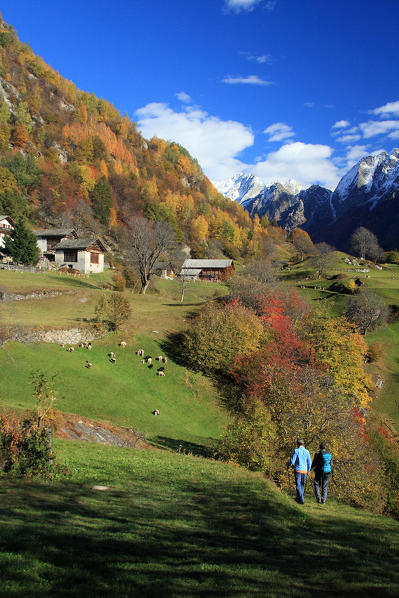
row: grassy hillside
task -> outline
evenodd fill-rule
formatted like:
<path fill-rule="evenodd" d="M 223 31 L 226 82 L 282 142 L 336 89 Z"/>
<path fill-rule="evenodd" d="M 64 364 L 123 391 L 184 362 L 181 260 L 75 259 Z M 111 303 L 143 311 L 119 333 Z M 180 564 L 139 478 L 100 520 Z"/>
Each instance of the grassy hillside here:
<path fill-rule="evenodd" d="M 155 294 L 142 296 L 126 292 L 132 308 L 132 319 L 120 334 L 111 334 L 94 342 L 92 352 L 76 346 L 73 354 L 57 344 L 26 344 L 11 342 L 0 348 L 0 366 L 3 373 L 0 400 L 2 406 L 23 409 L 34 407 L 29 376 L 33 370 L 40 368 L 50 375 L 57 373 L 57 388 L 59 396 L 56 407 L 63 412 L 79 414 L 86 417 L 127 427 L 135 427 L 147 434 L 149 438 L 163 444 L 176 446 L 187 443 L 208 444 L 220 436 L 226 417 L 211 382 L 200 374 L 194 373 L 168 359 L 164 378 L 156 376 L 158 362 L 154 361 L 154 369 L 149 369 L 134 352 L 140 347 L 154 357 L 164 354 L 163 344 L 168 333 L 181 329 L 188 312 L 196 309 L 224 287 L 210 283 L 193 283 L 187 287 L 184 305 L 177 301 L 179 290 L 178 284 L 172 281 L 158 281 Z M 51 274 L 21 274 L 0 271 L 0 287 L 11 292 L 25 292 L 39 288 L 58 289 L 75 292 L 45 299 L 5 302 L 0 305 L 0 312 L 4 323 L 25 328 L 66 328 L 87 325 L 82 318 L 93 318 L 95 304 L 101 293 L 105 275 L 88 279 L 72 279 Z M 113 350 L 118 358 L 115 364 L 110 363 L 108 355 Z M 117 345 L 121 339 L 127 340 L 127 347 L 123 350 Z M 152 416 L 153 409 L 160 409 L 161 417 Z M 91 370 L 86 368 L 87 358 L 94 364 Z"/>
<path fill-rule="evenodd" d="M 141 451 L 57 441 L 59 461 L 67 466 L 72 475 L 72 479 L 60 479 L 50 484 L 31 480 L 2 480 L 0 488 L 0 560 L 1 566 L 0 593 L 5 596 L 38 595 L 67 596 L 229 596 L 308 597 L 322 591 L 323 596 L 396 596 L 399 591 L 399 524 L 389 519 L 372 515 L 330 502 L 322 507 L 309 498 L 304 507 L 300 507 L 261 477 L 238 468 L 199 458 L 153 450 Z M 110 486 L 105 492 L 91 490 L 94 484 Z"/>

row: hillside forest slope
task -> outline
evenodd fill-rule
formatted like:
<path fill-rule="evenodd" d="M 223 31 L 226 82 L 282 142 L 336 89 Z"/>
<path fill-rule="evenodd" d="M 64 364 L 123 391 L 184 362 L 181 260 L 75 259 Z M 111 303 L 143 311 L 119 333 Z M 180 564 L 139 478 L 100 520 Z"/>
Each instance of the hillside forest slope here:
<path fill-rule="evenodd" d="M 135 124 L 104 99 L 78 89 L 34 54 L 29 45 L 20 42 L 12 26 L 6 24 L 0 18 L 0 212 L 16 217 L 27 216 L 35 226 L 71 224 L 83 232 L 110 234 L 117 242 L 121 228 L 136 214 L 142 214 L 150 219 L 169 222 L 176 232 L 177 240 L 188 243 L 197 257 L 201 257 L 211 240 L 217 240 L 219 248 L 232 257 L 256 253 L 266 232 L 257 223 L 253 224 L 248 214 L 242 207 L 222 196 L 204 174 L 196 160 L 179 144 L 156 138 L 146 141 L 137 130 Z"/>

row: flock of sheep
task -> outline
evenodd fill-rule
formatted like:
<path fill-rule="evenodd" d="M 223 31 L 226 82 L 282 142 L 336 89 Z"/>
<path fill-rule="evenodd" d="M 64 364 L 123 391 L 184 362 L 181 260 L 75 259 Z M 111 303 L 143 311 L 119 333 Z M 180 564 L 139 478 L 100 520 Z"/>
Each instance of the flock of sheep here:
<path fill-rule="evenodd" d="M 154 366 L 152 362 L 153 358 L 149 355 L 145 355 L 144 349 L 140 349 L 136 351 L 136 355 L 142 357 L 142 363 L 146 365 L 151 370 Z M 80 342 L 78 346 L 81 348 L 84 348 L 88 350 L 92 350 L 92 343 L 89 341 L 85 342 Z M 155 357 L 155 360 L 166 365 L 167 363 L 167 357 L 162 355 Z M 115 352 L 111 351 L 108 353 L 109 361 L 112 363 L 116 363 L 116 356 Z M 160 366 L 157 370 L 157 376 L 164 377 L 165 375 L 165 366 Z M 85 367 L 89 369 L 93 367 L 93 363 L 88 359 Z M 127 344 L 124 340 L 119 343 L 119 348 L 125 348 Z M 75 351 L 74 345 L 67 348 L 67 352 L 71 353 Z M 152 413 L 156 416 L 160 415 L 159 409 L 155 409 Z M 62 343 L 61 346 L 63 348 L 66 346 Z"/>
<path fill-rule="evenodd" d="M 154 366 L 152 357 L 149 355 L 145 356 L 145 353 L 143 349 L 140 349 L 136 351 L 136 355 L 137 355 L 143 358 L 142 361 L 143 364 L 146 364 L 149 369 L 152 369 Z M 160 376 L 165 376 L 165 368 L 166 367 L 162 366 L 157 369 L 157 375 Z M 158 356 L 154 359 L 157 361 L 166 364 L 167 362 L 167 357 L 163 356 Z"/>
<path fill-rule="evenodd" d="M 136 355 L 140 356 L 143 358 L 141 363 L 146 364 L 149 369 L 152 369 L 154 366 L 152 362 L 153 360 L 150 355 L 145 356 L 145 353 L 143 349 L 136 350 Z M 88 342 L 80 342 L 78 346 L 81 348 L 85 348 L 88 350 L 92 350 L 92 344 L 89 340 Z M 116 354 L 112 351 L 108 355 L 110 363 L 116 363 Z M 162 366 L 157 369 L 157 375 L 162 377 L 165 376 L 165 366 Z M 167 364 L 167 357 L 161 355 L 156 357 L 155 360 L 162 363 Z M 93 363 L 89 360 L 86 360 L 86 368 L 90 369 L 93 367 Z M 119 343 L 119 348 L 125 348 L 127 344 L 124 340 Z M 72 346 L 67 348 L 68 352 L 72 353 L 76 349 Z M 66 345 L 63 344 L 60 346 L 64 347 Z"/>

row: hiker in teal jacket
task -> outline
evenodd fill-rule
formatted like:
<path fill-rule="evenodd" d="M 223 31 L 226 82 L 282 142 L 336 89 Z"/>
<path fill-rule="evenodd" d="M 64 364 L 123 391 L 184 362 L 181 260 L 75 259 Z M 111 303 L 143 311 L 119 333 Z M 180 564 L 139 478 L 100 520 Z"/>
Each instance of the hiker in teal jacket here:
<path fill-rule="evenodd" d="M 312 464 L 312 468 L 315 472 L 314 489 L 317 502 L 323 504 L 326 502 L 328 485 L 330 477 L 332 473 L 332 454 L 327 450 L 324 441 L 319 445 L 320 450 L 315 455 Z M 320 492 L 320 486 L 321 488 L 321 495 Z"/>
<path fill-rule="evenodd" d="M 287 463 L 287 467 L 294 466 L 295 475 L 296 491 L 297 495 L 296 500 L 299 504 L 304 504 L 304 493 L 307 475 L 308 475 L 311 469 L 311 459 L 309 451 L 305 448 L 303 439 L 299 438 L 297 440 L 297 447 L 294 451 L 290 459 Z"/>

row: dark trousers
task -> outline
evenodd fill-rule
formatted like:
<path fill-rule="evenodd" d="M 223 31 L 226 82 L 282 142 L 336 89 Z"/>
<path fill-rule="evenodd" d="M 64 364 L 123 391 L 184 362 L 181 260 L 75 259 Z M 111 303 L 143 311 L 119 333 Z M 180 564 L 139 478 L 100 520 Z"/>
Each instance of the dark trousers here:
<path fill-rule="evenodd" d="M 330 473 L 322 473 L 320 474 L 315 474 L 314 485 L 314 489 L 316 498 L 318 502 L 325 503 L 327 496 L 327 490 L 330 477 Z M 319 492 L 321 488 L 321 493 Z"/>
<path fill-rule="evenodd" d="M 296 494 L 297 494 L 296 499 L 299 503 L 303 504 L 304 502 L 304 493 L 307 474 L 299 473 L 300 472 L 295 472 Z"/>

